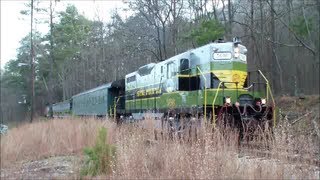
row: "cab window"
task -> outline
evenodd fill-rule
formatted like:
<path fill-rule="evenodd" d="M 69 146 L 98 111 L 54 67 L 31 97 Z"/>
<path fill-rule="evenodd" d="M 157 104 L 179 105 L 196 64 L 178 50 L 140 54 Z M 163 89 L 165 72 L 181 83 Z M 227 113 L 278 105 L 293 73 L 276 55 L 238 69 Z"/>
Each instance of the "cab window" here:
<path fill-rule="evenodd" d="M 181 59 L 180 62 L 180 74 L 187 74 L 188 72 L 187 71 L 190 67 L 189 68 L 190 64 L 189 66 L 189 60 L 187 59 Z"/>

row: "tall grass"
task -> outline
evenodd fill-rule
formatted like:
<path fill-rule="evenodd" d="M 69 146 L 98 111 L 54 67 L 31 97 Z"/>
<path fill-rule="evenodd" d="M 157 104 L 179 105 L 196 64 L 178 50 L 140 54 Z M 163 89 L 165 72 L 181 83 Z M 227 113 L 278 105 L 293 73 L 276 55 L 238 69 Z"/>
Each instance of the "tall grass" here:
<path fill-rule="evenodd" d="M 1 137 L 1 163 L 2 167 L 17 161 L 38 159 L 50 156 L 71 154 L 78 153 L 82 153 L 83 148 L 89 146 L 93 145 L 97 135 L 97 131 L 101 126 L 105 126 L 104 122 L 98 120 L 90 119 L 68 118 L 70 119 L 59 119 L 43 121 L 39 121 L 31 124 L 25 124 L 15 128 L 10 129 L 8 133 Z"/>
<path fill-rule="evenodd" d="M 192 143 L 181 137 L 175 136 L 173 140 L 168 140 L 168 137 L 161 138 L 157 141 L 153 140 L 153 131 L 137 128 L 133 131 L 131 125 L 127 125 L 121 128 L 122 133 L 117 135 L 117 167 L 112 177 L 123 179 L 136 178 L 142 178 L 146 179 L 153 178 L 169 179 L 186 178 L 203 178 L 207 179 L 215 177 L 219 177 L 223 174 L 227 177 L 231 177 L 236 173 L 235 169 L 229 167 L 233 166 L 232 161 L 227 161 L 227 159 L 237 159 L 236 151 L 237 153 L 237 138 L 235 134 L 224 135 L 218 131 L 214 132 L 213 137 L 211 132 L 203 132 L 198 134 L 198 140 Z"/>
<path fill-rule="evenodd" d="M 63 155 L 73 153 L 81 155 L 85 147 L 94 147 L 100 127 L 106 127 L 108 133 L 106 141 L 116 147 L 115 155 L 116 159 L 114 165 L 109 173 L 101 175 L 97 178 L 131 179 L 151 179 L 155 178 L 166 179 L 179 179 L 183 178 L 190 179 L 255 179 L 259 178 L 266 179 L 292 178 L 311 179 L 319 179 L 319 170 L 312 169 L 313 167 L 288 164 L 291 162 L 279 159 L 281 161 L 264 158 L 253 158 L 241 157 L 239 153 L 238 139 L 238 133 L 232 129 L 214 130 L 203 125 L 197 128 L 197 133 L 194 132 L 195 127 L 191 127 L 193 133 L 187 130 L 179 134 L 168 131 L 160 132 L 160 121 L 148 118 L 138 123 L 126 124 L 118 126 L 109 121 L 103 121 L 91 119 L 84 120 L 78 119 L 66 119 L 50 120 L 46 122 L 40 122 L 29 124 L 10 130 L 8 134 L 1 139 L 1 161 L 5 164 L 9 164 L 16 161 L 36 159 L 54 155 Z M 284 148 L 293 150 L 299 148 L 308 151 L 315 151 L 315 145 L 312 141 L 308 141 L 308 136 L 299 136 L 293 137 L 288 130 L 284 125 L 275 131 L 273 138 L 260 138 L 256 139 L 273 144 L 270 147 L 271 151 L 280 151 Z"/>
<path fill-rule="evenodd" d="M 310 179 L 319 178 L 319 170 L 310 169 L 305 166 L 301 170 L 301 166 L 290 165 L 288 161 L 279 162 L 274 160 L 266 159 L 239 157 L 238 133 L 232 129 L 215 130 L 214 132 L 209 128 L 203 126 L 198 128 L 197 138 L 192 141 L 188 141 L 189 137 L 185 138 L 176 135 L 171 141 L 168 137 L 160 138 L 156 141 L 153 140 L 155 130 L 152 128 L 147 130 L 145 129 L 133 128 L 132 125 L 126 125 L 121 127 L 121 133 L 116 134 L 117 154 L 117 165 L 111 177 L 123 179 L 141 178 L 146 179 L 156 178 L 165 179 L 222 179 L 252 179 L 261 178 L 265 179 L 294 178 L 306 178 Z M 260 138 L 258 140 L 263 139 L 273 143 L 271 148 L 273 149 L 283 142 L 272 138 Z M 146 120 L 144 127 L 150 127 L 150 120 Z M 288 134 L 276 134 L 279 138 Z M 304 148 L 309 148 L 309 145 Z"/>

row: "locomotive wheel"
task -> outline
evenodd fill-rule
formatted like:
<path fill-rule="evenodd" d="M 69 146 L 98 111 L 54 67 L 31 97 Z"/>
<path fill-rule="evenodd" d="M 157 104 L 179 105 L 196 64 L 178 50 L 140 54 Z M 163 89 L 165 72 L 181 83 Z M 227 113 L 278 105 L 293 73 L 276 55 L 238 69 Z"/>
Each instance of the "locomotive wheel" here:
<path fill-rule="evenodd" d="M 182 118 L 178 114 L 175 118 L 166 116 L 161 120 L 161 133 L 162 139 L 168 139 L 172 140 L 176 139 L 181 140 L 185 140 L 190 141 L 191 139 L 195 139 L 197 131 L 196 122 L 192 118 L 188 116 Z"/>
<path fill-rule="evenodd" d="M 217 127 L 219 127 L 221 129 L 236 128 L 235 123 L 235 119 L 233 115 L 227 112 L 223 112 L 217 119 Z"/>
<path fill-rule="evenodd" d="M 253 138 L 259 123 L 255 118 L 250 118 L 242 120 L 242 133 L 241 131 L 242 139 L 245 141 L 249 141 L 253 140 Z"/>
<path fill-rule="evenodd" d="M 167 115 L 165 115 L 165 117 L 161 119 L 161 128 L 162 139 L 166 140 L 168 139 L 173 140 L 175 132 L 176 132 L 176 125 L 175 118 L 171 118 Z"/>
<path fill-rule="evenodd" d="M 258 141 L 264 141 L 270 138 L 272 134 L 272 132 L 270 128 L 270 121 L 261 119 L 250 118 L 242 121 L 242 139 L 245 141 L 253 141 L 251 140 Z"/>

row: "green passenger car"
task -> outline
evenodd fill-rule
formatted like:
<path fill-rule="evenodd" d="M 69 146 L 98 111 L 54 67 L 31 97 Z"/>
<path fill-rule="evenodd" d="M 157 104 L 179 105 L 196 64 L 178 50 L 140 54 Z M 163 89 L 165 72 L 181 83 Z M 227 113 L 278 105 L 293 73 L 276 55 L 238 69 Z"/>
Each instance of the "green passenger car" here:
<path fill-rule="evenodd" d="M 86 115 L 87 116 L 106 116 L 111 115 L 114 113 L 115 109 L 114 110 L 115 105 L 116 97 L 120 95 L 121 92 L 123 92 L 124 80 L 120 80 L 111 83 L 105 84 L 93 89 L 83 92 L 72 97 L 72 111 L 73 115 L 82 116 Z M 120 108 L 124 109 L 124 107 L 121 107 L 121 102 L 118 101 L 118 107 L 116 108 Z"/>
<path fill-rule="evenodd" d="M 71 105 L 71 100 L 67 100 L 65 101 L 53 104 L 52 107 L 52 112 L 54 117 L 58 117 L 69 116 L 71 113 L 72 106 Z"/>
<path fill-rule="evenodd" d="M 109 109 L 111 105 L 113 100 L 110 95 L 109 90 L 111 83 L 106 84 L 93 89 L 83 92 L 72 97 L 73 101 L 73 114 L 76 115 L 91 115 L 93 116 L 106 115 L 109 113 Z"/>

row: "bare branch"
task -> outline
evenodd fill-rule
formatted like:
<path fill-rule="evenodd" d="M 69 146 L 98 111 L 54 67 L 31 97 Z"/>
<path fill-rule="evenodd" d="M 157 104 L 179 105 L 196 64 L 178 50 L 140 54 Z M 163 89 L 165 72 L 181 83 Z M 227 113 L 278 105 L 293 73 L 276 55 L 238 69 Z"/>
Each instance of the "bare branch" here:
<path fill-rule="evenodd" d="M 263 34 L 264 39 L 265 39 L 270 42 L 278 45 L 290 47 L 303 47 L 303 45 L 288 44 L 276 41 L 272 41 L 271 39 L 264 35 Z M 233 22 L 246 27 L 250 30 L 252 30 L 255 34 L 259 35 L 262 33 L 260 32 L 254 28 L 253 29 L 250 25 L 237 21 L 233 20 Z"/>
<path fill-rule="evenodd" d="M 302 44 L 302 46 L 309 50 L 313 55 L 316 55 L 316 53 L 314 49 L 313 49 L 301 40 L 295 32 L 280 18 L 278 20 L 293 34 L 296 40 Z M 270 4 L 271 3 L 267 0 L 266 2 L 267 2 L 271 9 L 274 13 L 275 14 L 278 16 L 278 15 L 275 10 L 274 10 Z"/>

